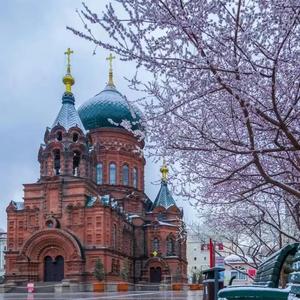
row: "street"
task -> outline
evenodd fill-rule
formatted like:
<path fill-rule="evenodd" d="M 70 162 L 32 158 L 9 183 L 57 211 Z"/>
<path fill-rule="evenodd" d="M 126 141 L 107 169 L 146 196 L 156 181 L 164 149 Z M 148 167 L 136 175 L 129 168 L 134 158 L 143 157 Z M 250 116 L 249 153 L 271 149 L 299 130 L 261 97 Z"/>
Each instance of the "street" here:
<path fill-rule="evenodd" d="M 10 294 L 0 294 L 0 300 L 4 299 L 17 300 L 49 300 L 53 299 L 60 300 L 65 300 L 69 299 L 76 300 L 86 300 L 117 299 L 136 300 L 140 299 L 155 300 L 165 300 L 169 299 L 184 300 L 202 300 L 202 291 L 182 291 L 178 292 L 168 291 L 148 291 L 143 292 L 112 293 L 66 293 L 62 294 L 54 293 L 27 294 L 18 293 Z"/>

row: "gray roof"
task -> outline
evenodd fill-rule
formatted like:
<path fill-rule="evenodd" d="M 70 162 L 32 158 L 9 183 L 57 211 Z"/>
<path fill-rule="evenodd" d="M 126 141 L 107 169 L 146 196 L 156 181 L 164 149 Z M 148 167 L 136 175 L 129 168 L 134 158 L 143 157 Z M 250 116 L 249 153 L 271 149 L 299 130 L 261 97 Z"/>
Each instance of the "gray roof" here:
<path fill-rule="evenodd" d="M 176 203 L 171 194 L 168 188 L 167 183 L 166 181 L 162 180 L 161 185 L 161 187 L 157 196 L 153 204 L 152 209 L 152 210 L 156 207 L 161 206 L 166 208 L 166 209 L 174 205 L 176 206 Z"/>
<path fill-rule="evenodd" d="M 17 202 L 12 200 L 11 202 L 14 206 L 16 209 L 17 210 L 23 210 L 25 206 L 24 207 L 24 202 Z"/>
<path fill-rule="evenodd" d="M 86 131 L 85 130 L 81 120 L 76 109 L 75 108 L 75 100 L 73 94 L 68 93 L 64 93 L 63 97 L 62 98 L 62 106 L 52 126 L 52 128 L 56 126 L 56 125 L 60 125 L 64 127 L 67 131 L 68 130 L 72 127 L 78 127 L 84 132 Z"/>
<path fill-rule="evenodd" d="M 87 196 L 86 203 L 86 207 L 93 207 L 96 202 L 98 201 L 102 204 L 106 206 L 109 206 L 111 204 L 111 200 L 109 195 L 99 196 L 99 194 L 97 198 L 97 196 Z"/>

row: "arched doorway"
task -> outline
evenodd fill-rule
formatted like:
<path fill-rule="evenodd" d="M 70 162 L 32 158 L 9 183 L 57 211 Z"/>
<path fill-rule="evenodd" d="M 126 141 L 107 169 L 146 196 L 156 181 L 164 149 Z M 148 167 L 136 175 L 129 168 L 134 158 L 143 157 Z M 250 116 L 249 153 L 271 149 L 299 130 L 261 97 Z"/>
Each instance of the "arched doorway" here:
<path fill-rule="evenodd" d="M 52 258 L 53 257 L 47 256 L 44 259 L 44 281 L 47 282 L 58 282 L 63 280 L 64 276 L 64 258 L 61 256 L 57 256 L 54 261 Z"/>
<path fill-rule="evenodd" d="M 150 282 L 156 283 L 160 283 L 161 282 L 161 278 L 162 274 L 161 267 L 151 267 L 150 270 Z"/>
<path fill-rule="evenodd" d="M 36 232 L 25 242 L 21 251 L 22 255 L 18 255 L 16 265 L 21 270 L 20 274 L 20 278 L 28 280 L 29 276 L 36 281 L 60 281 L 65 278 L 81 281 L 85 278 L 83 253 L 81 244 L 75 237 L 65 230 L 58 228 L 47 228 Z M 72 265 L 72 270 L 65 267 L 66 261 Z"/>

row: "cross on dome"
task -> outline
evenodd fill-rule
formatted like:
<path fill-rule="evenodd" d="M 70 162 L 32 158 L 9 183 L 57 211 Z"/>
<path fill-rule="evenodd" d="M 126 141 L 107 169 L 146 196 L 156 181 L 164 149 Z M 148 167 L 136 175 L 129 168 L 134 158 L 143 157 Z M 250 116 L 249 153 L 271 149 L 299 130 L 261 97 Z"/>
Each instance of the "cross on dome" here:
<path fill-rule="evenodd" d="M 117 58 L 116 57 L 112 55 L 112 53 L 110 53 L 110 54 L 106 59 L 108 62 L 109 60 L 109 76 L 108 85 L 112 87 L 114 87 L 115 86 L 113 80 L 113 74 L 112 63 L 113 59 Z"/>
<path fill-rule="evenodd" d="M 63 53 L 67 56 L 67 73 L 63 78 L 63 83 L 64 83 L 66 88 L 65 91 L 67 93 L 72 93 L 72 89 L 71 88 L 75 81 L 71 74 L 71 70 L 70 57 L 74 52 L 69 47 L 66 52 Z"/>
<path fill-rule="evenodd" d="M 63 53 L 67 56 L 67 73 L 70 73 L 70 65 L 71 67 L 70 62 L 70 57 L 72 53 L 73 55 L 74 51 L 69 48 L 68 48 L 66 52 Z"/>
<path fill-rule="evenodd" d="M 116 57 L 112 55 L 112 53 L 110 53 L 110 55 L 105 59 L 109 61 L 110 69 L 112 69 L 112 63 L 113 59 L 117 58 Z"/>

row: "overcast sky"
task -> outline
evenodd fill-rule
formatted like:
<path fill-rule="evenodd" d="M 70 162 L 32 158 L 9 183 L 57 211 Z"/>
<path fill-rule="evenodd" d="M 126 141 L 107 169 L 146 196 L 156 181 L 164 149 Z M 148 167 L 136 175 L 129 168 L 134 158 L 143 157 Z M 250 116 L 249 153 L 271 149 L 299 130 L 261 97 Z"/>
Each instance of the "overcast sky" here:
<path fill-rule="evenodd" d="M 61 97 L 64 91 L 62 79 L 65 73 L 65 62 L 64 51 L 69 47 L 75 51 L 72 57 L 72 73 L 75 78 L 75 84 L 73 88 L 77 107 L 103 89 L 107 80 L 108 67 L 105 59 L 109 53 L 98 47 L 96 55 L 92 55 L 94 46 L 88 42 L 75 36 L 65 28 L 67 24 L 77 28 L 82 28 L 82 23 L 76 13 L 76 8 L 81 8 L 81 0 L 10 0 L 1 2 L 0 21 L 0 34 L 1 38 L 0 47 L 0 144 L 0 227 L 6 228 L 6 214 L 5 210 L 10 200 L 22 201 L 23 193 L 23 183 L 33 183 L 39 178 L 39 165 L 37 160 L 38 150 L 47 126 L 51 126 L 61 106 Z M 134 73 L 135 64 L 114 61 L 114 75 L 117 88 L 130 99 L 137 97 L 128 87 L 123 77 Z M 146 173 L 146 192 L 153 201 L 158 191 L 160 175 L 159 170 L 160 165 L 155 165 L 147 158 Z M 103 11 L 108 0 L 92 0 L 86 1 L 98 14 Z M 185 206 L 185 216 L 192 216 L 192 210 L 188 205 L 178 200 L 180 206 Z M 99 30 L 98 35 L 102 34 Z"/>

